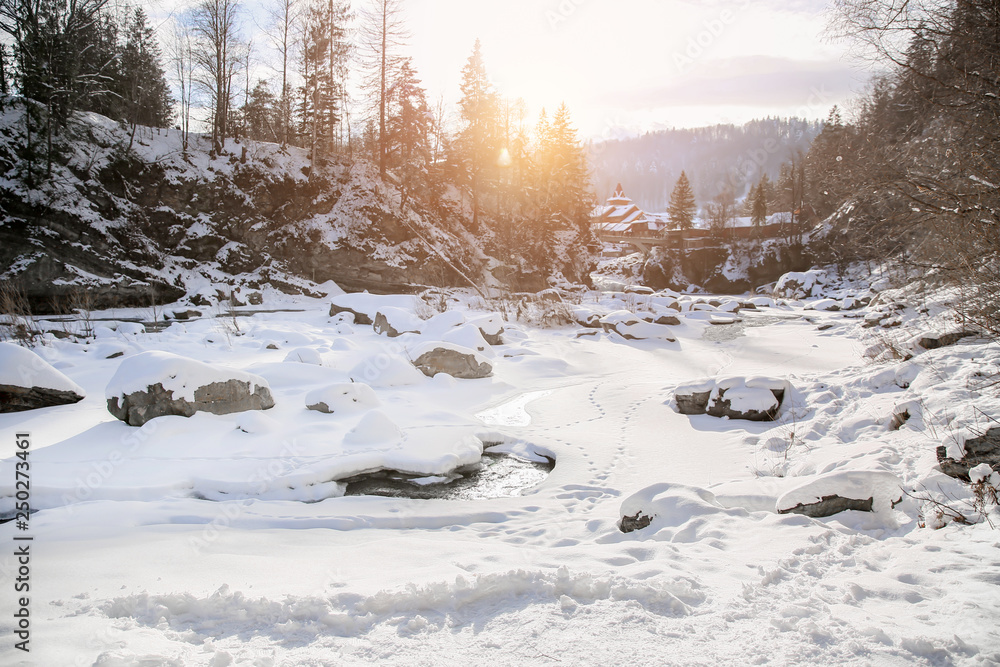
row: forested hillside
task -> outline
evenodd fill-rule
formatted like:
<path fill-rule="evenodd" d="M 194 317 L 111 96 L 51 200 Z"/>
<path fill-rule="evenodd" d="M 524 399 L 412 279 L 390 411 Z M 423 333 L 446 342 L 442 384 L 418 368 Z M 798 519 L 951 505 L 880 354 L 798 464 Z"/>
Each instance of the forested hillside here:
<path fill-rule="evenodd" d="M 775 183 L 782 176 L 782 168 L 800 159 L 820 130 L 820 123 L 798 119 L 769 118 L 750 122 L 742 126 L 722 125 L 700 128 L 657 131 L 631 138 L 602 142 L 589 146 L 595 190 L 600 198 L 609 196 L 618 182 L 622 183 L 626 193 L 645 211 L 666 211 L 672 189 L 684 170 L 690 180 L 698 203 L 703 206 L 725 190 L 731 190 L 736 197 L 742 197 L 765 174 Z"/>
<path fill-rule="evenodd" d="M 805 160 L 808 172 L 814 174 L 808 196 L 818 219 L 830 215 L 829 257 L 842 263 L 897 258 L 914 271 L 929 278 L 953 280 L 965 288 L 958 313 L 994 333 L 1000 333 L 1000 234 L 1000 64 L 1000 6 L 992 0 L 962 0 L 952 3 L 899 3 L 886 0 L 876 3 L 840 0 L 838 31 L 856 40 L 864 53 L 892 71 L 876 80 L 860 102 L 860 112 L 846 123 L 834 116 L 818 136 Z"/>
<path fill-rule="evenodd" d="M 158 284 L 159 291 L 188 290 L 202 278 L 233 283 L 236 276 L 266 268 L 311 280 L 333 279 L 353 289 L 415 289 L 430 284 L 539 290 L 563 278 L 584 282 L 590 266 L 589 213 L 594 204 L 583 151 L 565 104 L 530 127 L 524 103 L 504 98 L 491 82 L 478 40 L 461 73 L 461 93 L 456 118 L 431 108 L 411 59 L 405 56 L 406 30 L 398 0 L 379 0 L 355 17 L 347 2 L 288 2 L 276 7 L 269 30 L 281 59 L 271 65 L 278 77 L 261 77 L 238 1 L 205 0 L 174 16 L 173 39 L 165 56 L 144 11 L 99 0 L 66 4 L 50 0 L 0 0 L 0 27 L 13 46 L 0 48 L 0 110 L 4 110 L 0 212 L 5 240 L 3 277 L 21 282 L 40 301 L 55 283 L 85 290 L 98 283 L 103 293 L 124 280 Z M 199 279 L 160 275 L 174 262 Z M 365 100 L 351 100 L 349 79 L 362 87 Z"/>

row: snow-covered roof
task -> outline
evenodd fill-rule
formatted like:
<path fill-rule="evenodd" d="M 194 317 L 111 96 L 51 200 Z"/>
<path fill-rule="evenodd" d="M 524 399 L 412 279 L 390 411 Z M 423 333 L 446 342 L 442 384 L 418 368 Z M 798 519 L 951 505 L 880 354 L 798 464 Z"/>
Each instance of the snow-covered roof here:
<path fill-rule="evenodd" d="M 616 205 L 631 205 L 633 201 L 624 194 L 623 186 L 619 183 L 611 197 L 608 200 L 608 204 L 613 206 Z"/>

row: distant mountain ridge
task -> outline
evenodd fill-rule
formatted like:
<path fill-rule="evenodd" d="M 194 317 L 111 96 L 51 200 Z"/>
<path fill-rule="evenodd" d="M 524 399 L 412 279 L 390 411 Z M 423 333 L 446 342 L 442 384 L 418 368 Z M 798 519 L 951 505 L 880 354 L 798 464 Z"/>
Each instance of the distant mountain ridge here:
<path fill-rule="evenodd" d="M 822 128 L 822 122 L 793 118 L 767 118 L 740 125 L 724 124 L 701 128 L 655 131 L 636 137 L 595 143 L 588 146 L 592 180 L 598 200 L 602 202 L 611 195 L 618 183 L 623 185 L 625 193 L 646 212 L 666 211 L 670 194 L 682 170 L 686 172 L 692 184 L 698 205 L 702 207 L 729 184 L 737 197 L 742 197 L 764 172 L 776 182 L 782 165 L 799 152 L 805 153 Z"/>

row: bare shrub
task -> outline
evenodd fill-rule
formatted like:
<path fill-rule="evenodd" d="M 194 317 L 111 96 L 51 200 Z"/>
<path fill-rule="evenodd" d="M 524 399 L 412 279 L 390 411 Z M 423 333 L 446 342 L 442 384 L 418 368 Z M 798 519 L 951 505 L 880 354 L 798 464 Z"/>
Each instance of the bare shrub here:
<path fill-rule="evenodd" d="M 95 334 L 95 329 L 93 313 L 94 307 L 94 300 L 93 295 L 89 290 L 77 288 L 71 293 L 70 302 L 70 308 L 79 319 L 82 325 L 81 334 L 83 338 L 93 338 Z"/>
<path fill-rule="evenodd" d="M 41 333 L 32 315 L 30 306 L 22 286 L 19 282 L 8 280 L 0 282 L 0 316 L 4 317 L 0 325 L 0 340 L 10 340 L 26 347 L 32 347 L 40 343 Z"/>

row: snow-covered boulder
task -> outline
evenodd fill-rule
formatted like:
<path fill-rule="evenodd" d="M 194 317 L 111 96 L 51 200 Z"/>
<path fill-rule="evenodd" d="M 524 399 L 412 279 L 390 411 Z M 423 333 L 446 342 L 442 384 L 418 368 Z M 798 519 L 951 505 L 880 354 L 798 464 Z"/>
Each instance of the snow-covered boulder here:
<path fill-rule="evenodd" d="M 650 303 L 648 309 L 640 311 L 636 313 L 643 321 L 650 323 L 666 326 L 679 326 L 681 322 L 677 315 L 681 311 L 678 309 L 668 308 L 656 304 Z"/>
<path fill-rule="evenodd" d="M 12 343 L 0 343 L 0 413 L 23 411 L 46 407 L 77 403 L 86 396 L 83 389 L 32 351 Z"/>
<path fill-rule="evenodd" d="M 962 446 L 962 457 L 957 460 L 948 456 L 948 446 L 941 446 L 937 448 L 937 456 L 940 470 L 947 475 L 965 481 L 971 481 L 970 470 L 984 464 L 989 465 L 994 470 L 1000 472 L 1000 427 L 990 429 L 984 434 L 978 437 L 966 439 Z"/>
<path fill-rule="evenodd" d="M 770 381 L 764 378 L 747 379 L 731 378 L 717 382 L 706 413 L 713 417 L 757 421 L 774 421 L 781 404 L 785 390 L 784 382 L 780 380 Z"/>
<path fill-rule="evenodd" d="M 777 282 L 774 289 L 774 296 L 779 298 L 802 299 L 818 295 L 819 289 L 827 280 L 826 271 L 813 269 L 805 272 L 792 272 L 784 274 Z"/>
<path fill-rule="evenodd" d="M 402 433 L 398 426 L 381 410 L 373 410 L 365 415 L 355 427 L 346 434 L 345 439 L 347 443 L 368 445 L 375 444 L 391 443 L 399 441 L 402 437 Z"/>
<path fill-rule="evenodd" d="M 674 398 L 678 413 L 686 415 L 698 415 L 705 414 L 709 400 L 715 387 L 714 380 L 706 379 L 685 383 L 677 386 L 674 392 Z"/>
<path fill-rule="evenodd" d="M 626 534 L 651 526 L 651 532 L 672 528 L 680 528 L 694 519 L 715 514 L 721 514 L 746 516 L 745 510 L 725 508 L 719 503 L 714 494 L 704 489 L 673 483 L 660 483 L 645 488 L 624 500 L 620 507 L 619 529 Z"/>
<path fill-rule="evenodd" d="M 492 365 L 481 355 L 475 350 L 451 343 L 445 342 L 430 342 L 419 346 L 411 351 L 414 366 L 428 377 L 433 377 L 439 373 L 444 373 L 453 377 L 463 379 L 477 379 L 491 377 L 493 369 Z"/>
<path fill-rule="evenodd" d="M 430 337 L 439 338 L 452 329 L 466 323 L 466 317 L 461 311 L 453 310 L 449 310 L 435 315 L 421 324 L 420 333 Z"/>
<path fill-rule="evenodd" d="M 661 339 L 671 342 L 675 341 L 670 330 L 666 326 L 647 322 L 637 315 L 627 310 L 619 310 L 611 313 L 601 318 L 600 323 L 606 332 L 618 334 L 627 340 Z"/>
<path fill-rule="evenodd" d="M 919 337 L 915 343 L 925 350 L 931 350 L 954 345 L 964 338 L 975 336 L 974 332 L 961 330 L 945 333 L 939 333 L 925 334 Z"/>
<path fill-rule="evenodd" d="M 488 344 L 496 346 L 505 344 L 502 336 L 505 331 L 503 317 L 497 312 L 468 321 L 479 329 L 481 334 Z"/>
<path fill-rule="evenodd" d="M 776 417 L 789 387 L 788 381 L 777 378 L 760 377 L 742 378 L 737 377 L 717 380 L 703 379 L 678 385 L 674 392 L 674 402 L 679 413 L 689 415 L 707 414 L 713 417 L 754 421 L 773 421 Z"/>
<path fill-rule="evenodd" d="M 335 414 L 339 415 L 362 412 L 379 406 L 380 402 L 372 388 L 368 384 L 354 382 L 356 383 L 342 383 L 336 384 L 309 392 L 304 399 L 308 409 L 328 414 Z"/>
<path fill-rule="evenodd" d="M 598 329 L 602 328 L 601 320 L 603 315 L 586 306 L 577 306 L 571 305 L 569 308 L 571 316 L 576 323 L 588 328 L 593 328 Z"/>
<path fill-rule="evenodd" d="M 677 295 L 661 295 L 652 296 L 648 300 L 649 306 L 654 309 L 661 309 L 672 310 L 676 312 L 680 312 L 681 308 Z"/>
<path fill-rule="evenodd" d="M 378 310 L 374 318 L 373 327 L 377 334 L 393 338 L 399 337 L 405 333 L 419 333 L 423 322 L 413 314 L 405 310 L 399 308 L 385 307 Z"/>
<path fill-rule="evenodd" d="M 779 514 L 795 513 L 817 518 L 829 516 L 848 510 L 872 512 L 886 512 L 902 500 L 902 482 L 895 474 L 881 471 L 859 470 L 831 472 L 817 477 L 784 493 L 777 499 L 776 508 Z"/>
<path fill-rule="evenodd" d="M 452 329 L 440 338 L 440 340 L 474 350 L 482 354 L 487 357 L 491 357 L 495 356 L 490 344 L 483 336 L 481 330 L 476 326 L 470 323 Z"/>
<path fill-rule="evenodd" d="M 397 308 L 414 313 L 420 299 L 414 296 L 404 295 L 375 295 L 367 293 L 352 293 L 335 296 L 331 302 L 330 317 L 343 313 L 353 315 L 355 325 L 372 325 L 379 310 L 387 308 Z"/>
<path fill-rule="evenodd" d="M 312 348 L 299 348 L 288 353 L 284 360 L 285 362 L 302 363 L 319 366 L 323 365 L 322 358 L 319 352 Z"/>
<path fill-rule="evenodd" d="M 398 355 L 386 352 L 370 355 L 357 364 L 349 373 L 349 377 L 355 382 L 362 382 L 377 388 L 382 388 L 417 385 L 427 380 L 409 361 Z"/>
<path fill-rule="evenodd" d="M 198 412 L 207 412 L 219 415 L 252 410 L 265 410 L 275 406 L 267 381 L 258 376 L 164 352 L 150 351 L 126 358 L 121 364 L 106 388 L 108 410 L 117 418 L 133 426 L 140 426 L 157 417 L 168 415 L 190 416 Z"/>
<path fill-rule="evenodd" d="M 820 299 L 811 303 L 806 306 L 805 310 L 811 310 L 831 312 L 836 312 L 841 310 L 841 303 L 837 300 L 826 298 L 828 299 Z"/>

